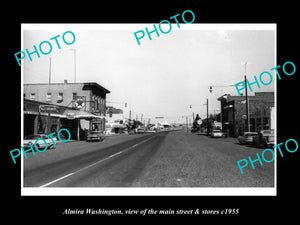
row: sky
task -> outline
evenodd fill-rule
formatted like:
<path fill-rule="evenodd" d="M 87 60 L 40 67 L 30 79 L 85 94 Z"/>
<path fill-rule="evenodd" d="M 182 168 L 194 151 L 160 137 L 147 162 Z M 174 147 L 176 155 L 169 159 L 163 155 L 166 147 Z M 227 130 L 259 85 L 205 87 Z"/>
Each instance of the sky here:
<path fill-rule="evenodd" d="M 143 118 L 163 117 L 169 122 L 183 122 L 188 115 L 190 119 L 193 112 L 202 118 L 206 118 L 206 99 L 209 99 L 209 113 L 219 112 L 220 104 L 217 98 L 224 94 L 238 95 L 235 87 L 229 86 L 244 80 L 245 64 L 247 60 L 246 74 L 250 82 L 254 82 L 254 75 L 259 76 L 261 72 L 268 71 L 275 66 L 275 40 L 275 31 L 271 27 L 261 26 L 242 25 L 236 26 L 232 25 L 222 26 L 218 25 L 182 24 L 179 29 L 176 24 L 172 24 L 172 30 L 167 34 L 160 33 L 158 38 L 155 32 L 151 34 L 152 41 L 146 36 L 140 40 L 141 45 L 137 44 L 134 34 L 137 30 L 153 29 L 153 24 L 125 24 L 119 25 L 106 24 L 91 25 L 61 24 L 57 26 L 49 24 L 43 26 L 31 24 L 23 27 L 23 48 L 33 52 L 33 45 L 39 46 L 42 41 L 49 41 L 52 45 L 52 52 L 48 55 L 41 54 L 39 59 L 36 55 L 32 55 L 32 62 L 26 56 L 22 64 L 23 75 L 23 83 L 48 83 L 49 77 L 49 60 L 51 56 L 51 82 L 55 83 L 67 81 L 74 82 L 74 53 L 72 49 L 76 49 L 76 82 L 96 82 L 110 91 L 107 97 L 108 105 L 123 109 L 127 115 L 130 108 L 133 116 L 143 114 Z M 67 31 L 72 31 L 77 38 L 72 45 L 67 45 L 60 39 L 61 50 L 57 48 L 54 40 L 50 41 L 52 37 L 62 34 Z M 253 91 L 274 91 L 274 78 L 271 84 L 260 88 L 253 86 Z M 209 86 L 213 86 L 213 93 L 209 92 Z"/>

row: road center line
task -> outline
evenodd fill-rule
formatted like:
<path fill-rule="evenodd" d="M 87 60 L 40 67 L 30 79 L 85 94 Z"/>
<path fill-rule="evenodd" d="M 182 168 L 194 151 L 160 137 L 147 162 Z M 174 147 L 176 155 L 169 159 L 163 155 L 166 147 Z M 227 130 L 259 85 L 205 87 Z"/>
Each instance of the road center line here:
<path fill-rule="evenodd" d="M 54 180 L 48 183 L 41 186 L 39 187 L 41 188 L 45 187 L 54 183 L 67 177 L 73 175 L 73 173 L 70 173 L 64 176 Z"/>
<path fill-rule="evenodd" d="M 151 137 L 139 143 L 122 150 L 109 156 L 105 158 L 95 162 L 76 171 L 63 176 L 52 181 L 41 186 L 39 187 L 42 188 L 43 188 L 59 181 L 70 176 L 82 171 L 91 167 L 95 165 L 103 162 L 120 154 L 130 150 L 136 147 L 141 144 L 142 144 L 156 136 L 151 136 Z"/>
<path fill-rule="evenodd" d="M 108 157 L 109 158 L 111 158 L 117 155 L 122 153 L 124 151 L 119 151 L 121 152 L 118 152 Z"/>

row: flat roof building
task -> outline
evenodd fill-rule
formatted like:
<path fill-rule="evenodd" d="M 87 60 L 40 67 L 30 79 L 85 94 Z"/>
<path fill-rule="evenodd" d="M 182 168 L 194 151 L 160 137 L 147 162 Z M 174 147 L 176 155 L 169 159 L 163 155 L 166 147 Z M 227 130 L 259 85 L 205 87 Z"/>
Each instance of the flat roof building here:
<path fill-rule="evenodd" d="M 243 134 L 246 130 L 246 100 L 245 96 L 232 96 L 229 94 L 225 94 L 218 98 L 221 104 L 221 119 L 223 132 L 229 132 L 229 136 L 237 136 Z M 274 96 L 274 92 L 255 92 L 255 96 L 248 96 L 249 106 L 250 127 L 250 131 L 257 131 L 265 129 L 271 129 L 271 124 L 275 121 L 271 121 L 271 111 L 274 107 L 274 103 L 275 99 Z"/>
<path fill-rule="evenodd" d="M 72 136 L 79 140 L 82 132 L 87 129 L 100 130 L 100 131 L 105 129 L 106 99 L 106 94 L 111 92 L 95 82 L 75 83 L 68 83 L 65 79 L 64 83 L 40 83 L 24 84 L 23 88 L 24 106 L 24 135 L 33 132 L 43 133 L 44 132 L 51 132 L 52 130 L 56 130 L 60 127 L 65 127 L 75 134 Z M 61 109 L 65 109 L 56 115 L 53 112 L 48 120 L 45 115 L 41 114 L 39 110 L 32 111 L 26 110 L 30 104 L 33 105 L 37 105 L 36 110 L 41 105 L 45 104 L 48 105 L 54 105 Z M 25 126 L 34 126 L 35 128 L 29 128 Z"/>
<path fill-rule="evenodd" d="M 24 84 L 23 94 L 24 98 L 31 100 L 37 101 L 69 107 L 75 108 L 80 110 L 84 110 L 101 116 L 105 116 L 106 96 L 110 91 L 98 84 L 94 82 L 76 83 L 68 83 L 65 79 L 64 83 L 42 83 Z"/>

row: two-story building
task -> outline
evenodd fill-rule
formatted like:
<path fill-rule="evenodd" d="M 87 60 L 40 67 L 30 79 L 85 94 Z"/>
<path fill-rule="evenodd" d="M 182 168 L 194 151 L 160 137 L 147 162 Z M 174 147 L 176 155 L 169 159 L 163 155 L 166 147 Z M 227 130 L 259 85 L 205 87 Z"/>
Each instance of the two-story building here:
<path fill-rule="evenodd" d="M 44 103 L 48 105 L 56 105 L 59 109 L 60 113 L 56 114 L 60 119 L 59 123 L 59 127 L 64 127 L 70 129 L 70 132 L 74 132 L 74 134 L 79 140 L 79 131 L 88 129 L 99 130 L 105 130 L 106 97 L 106 94 L 111 92 L 95 82 L 75 83 L 68 83 L 65 79 L 64 83 L 44 83 L 24 84 L 23 89 L 23 96 L 25 100 L 30 100 L 25 103 L 28 105 L 29 101 L 34 102 Z M 47 132 L 51 132 L 50 125 L 48 125 Z M 27 110 L 25 115 L 31 115 Z M 41 115 L 40 111 L 38 115 Z"/>

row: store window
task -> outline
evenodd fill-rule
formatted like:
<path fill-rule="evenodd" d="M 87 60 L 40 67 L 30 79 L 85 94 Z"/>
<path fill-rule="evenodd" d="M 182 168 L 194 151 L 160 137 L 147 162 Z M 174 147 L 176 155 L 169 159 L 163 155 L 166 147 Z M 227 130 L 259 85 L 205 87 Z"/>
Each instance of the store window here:
<path fill-rule="evenodd" d="M 31 93 L 30 96 L 30 100 L 36 100 L 36 96 L 35 93 Z"/>
<path fill-rule="evenodd" d="M 58 93 L 57 103 L 59 103 L 63 102 L 63 93 L 61 92 Z"/>
<path fill-rule="evenodd" d="M 47 93 L 46 98 L 46 102 L 51 102 L 52 98 L 52 94 L 51 93 Z"/>

